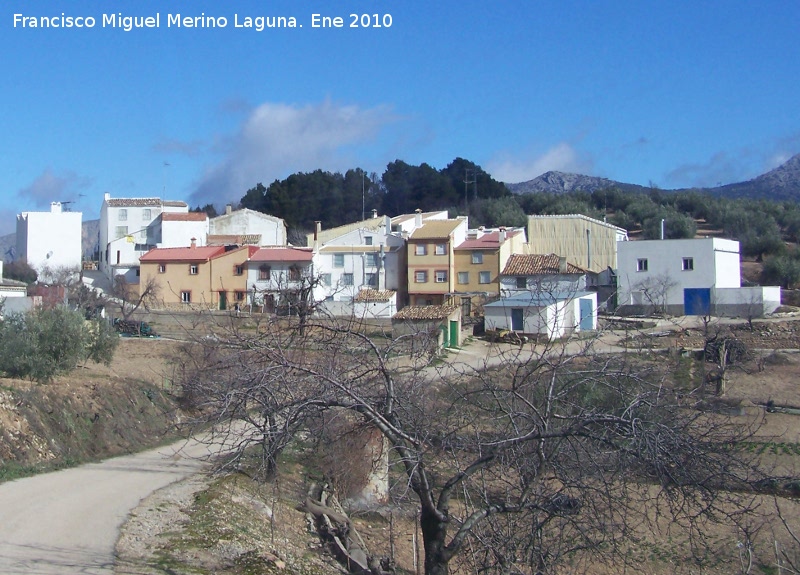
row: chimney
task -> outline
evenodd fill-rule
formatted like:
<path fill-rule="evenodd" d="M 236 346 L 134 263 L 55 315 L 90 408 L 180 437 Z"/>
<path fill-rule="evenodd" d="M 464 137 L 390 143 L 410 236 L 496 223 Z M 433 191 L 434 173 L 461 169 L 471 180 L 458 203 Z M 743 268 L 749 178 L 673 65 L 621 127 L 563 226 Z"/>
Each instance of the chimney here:
<path fill-rule="evenodd" d="M 372 219 L 376 219 L 378 216 L 377 209 L 373 209 L 372 212 Z"/>
<path fill-rule="evenodd" d="M 192 248 L 196 248 L 196 238 L 192 237 L 191 239 L 191 243 L 190 247 Z"/>
<path fill-rule="evenodd" d="M 62 204 L 59 202 L 51 202 L 51 213 L 61 213 L 62 211 Z"/>
<path fill-rule="evenodd" d="M 111 197 L 110 193 L 106 192 L 105 194 L 104 192 L 104 201 L 107 201 L 111 199 Z"/>
<path fill-rule="evenodd" d="M 422 213 L 421 209 L 416 209 L 415 212 L 415 227 L 417 228 L 422 227 Z"/>
<path fill-rule="evenodd" d="M 559 273 L 564 275 L 567 271 L 567 258 L 562 256 L 563 257 L 559 257 L 558 263 L 559 267 Z"/>
<path fill-rule="evenodd" d="M 226 215 L 230 215 L 232 212 L 232 206 L 231 204 L 227 204 L 225 210 Z"/>
<path fill-rule="evenodd" d="M 505 227 L 501 227 L 500 226 L 498 235 L 499 241 L 501 244 L 505 242 L 507 237 L 506 229 Z"/>
<path fill-rule="evenodd" d="M 313 253 L 317 253 L 319 249 L 319 236 L 321 233 L 321 221 L 315 221 L 315 225 L 313 235 L 313 242 L 312 249 Z"/>

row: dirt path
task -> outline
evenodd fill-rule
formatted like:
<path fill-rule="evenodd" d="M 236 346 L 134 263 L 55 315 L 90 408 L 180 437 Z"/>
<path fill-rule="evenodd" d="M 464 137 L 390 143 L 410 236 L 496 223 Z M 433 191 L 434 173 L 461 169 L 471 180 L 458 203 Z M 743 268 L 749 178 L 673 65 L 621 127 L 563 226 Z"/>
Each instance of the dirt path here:
<path fill-rule="evenodd" d="M 121 525 L 141 500 L 156 490 L 203 470 L 202 456 L 209 453 L 205 445 L 180 443 L 134 455 L 115 458 L 99 463 L 14 481 L 0 485 L 0 572 L 5 575 L 92 574 L 111 575 L 114 571 L 114 552 Z"/>

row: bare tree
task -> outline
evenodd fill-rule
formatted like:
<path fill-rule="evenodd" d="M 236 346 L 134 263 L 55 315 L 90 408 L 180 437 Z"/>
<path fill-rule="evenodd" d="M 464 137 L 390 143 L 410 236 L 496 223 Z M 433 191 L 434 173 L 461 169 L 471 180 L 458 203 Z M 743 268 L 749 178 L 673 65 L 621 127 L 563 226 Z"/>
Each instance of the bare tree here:
<path fill-rule="evenodd" d="M 669 293 L 679 284 L 668 274 L 664 273 L 653 277 L 650 277 L 635 284 L 634 289 L 641 292 L 643 300 L 648 308 L 648 312 L 653 315 L 667 316 Z"/>
<path fill-rule="evenodd" d="M 120 313 L 124 321 L 128 321 L 133 314 L 142 306 L 146 308 L 157 300 L 160 290 L 160 286 L 155 277 L 148 278 L 143 284 L 129 284 L 121 274 L 114 278 L 114 283 L 111 293 L 112 301 L 116 302 Z"/>
<path fill-rule="evenodd" d="M 237 446 L 227 464 L 239 464 L 250 446 L 259 445 L 263 472 L 274 472 L 281 451 L 300 433 L 315 436 L 322 414 L 347 411 L 381 432 L 391 449 L 395 496 L 416 503 L 425 553 L 425 574 L 447 575 L 451 564 L 469 563 L 477 571 L 502 573 L 554 573 L 570 562 L 570 571 L 589 570 L 598 562 L 624 561 L 627 543 L 654 531 L 674 529 L 687 534 L 693 546 L 702 547 L 705 524 L 717 521 L 735 522 L 749 510 L 746 494 L 760 475 L 737 444 L 751 429 L 733 424 L 725 416 L 701 411 L 692 390 L 679 388 L 671 381 L 669 366 L 632 353 L 615 356 L 593 354 L 590 341 L 577 350 L 574 343 L 515 347 L 512 356 L 499 356 L 476 367 L 438 369 L 396 357 L 399 341 L 375 341 L 350 325 L 309 319 L 302 328 L 290 319 L 259 326 L 255 333 L 232 333 L 223 341 L 199 341 L 185 349 L 176 376 L 186 403 L 205 429 L 210 421 Z"/>

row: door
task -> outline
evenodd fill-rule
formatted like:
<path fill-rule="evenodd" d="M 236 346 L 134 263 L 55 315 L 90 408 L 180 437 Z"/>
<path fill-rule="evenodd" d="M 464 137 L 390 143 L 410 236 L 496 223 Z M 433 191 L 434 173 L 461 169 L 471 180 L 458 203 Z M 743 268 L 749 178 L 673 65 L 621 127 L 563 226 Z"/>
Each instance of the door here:
<path fill-rule="evenodd" d="M 511 308 L 511 331 L 524 331 L 524 312 L 522 308 Z"/>
<path fill-rule="evenodd" d="M 684 315 L 696 315 L 701 316 L 710 315 L 710 288 L 684 288 Z"/>
<path fill-rule="evenodd" d="M 450 343 L 449 347 L 453 348 L 457 348 L 459 343 L 458 341 L 459 337 L 458 321 L 452 320 L 450 322 Z"/>
<path fill-rule="evenodd" d="M 593 302 L 589 299 L 579 299 L 579 311 L 580 317 L 579 326 L 580 330 L 592 330 L 593 326 Z"/>
<path fill-rule="evenodd" d="M 219 295 L 219 309 L 221 310 L 225 310 L 227 306 L 227 296 L 226 292 L 220 290 Z"/>

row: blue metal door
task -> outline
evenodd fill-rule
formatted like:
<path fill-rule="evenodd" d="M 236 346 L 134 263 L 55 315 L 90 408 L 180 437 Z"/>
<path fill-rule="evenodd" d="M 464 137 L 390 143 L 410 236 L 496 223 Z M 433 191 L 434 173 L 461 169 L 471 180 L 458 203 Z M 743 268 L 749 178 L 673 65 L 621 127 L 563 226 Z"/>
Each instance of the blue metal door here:
<path fill-rule="evenodd" d="M 516 331 L 524 331 L 524 314 L 522 308 L 511 308 L 511 330 Z"/>
<path fill-rule="evenodd" d="M 710 314 L 710 288 L 684 288 L 684 315 L 697 315 L 701 316 Z"/>
<path fill-rule="evenodd" d="M 593 326 L 593 302 L 589 299 L 579 299 L 579 307 L 580 319 L 579 324 L 580 330 L 592 330 Z"/>

